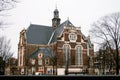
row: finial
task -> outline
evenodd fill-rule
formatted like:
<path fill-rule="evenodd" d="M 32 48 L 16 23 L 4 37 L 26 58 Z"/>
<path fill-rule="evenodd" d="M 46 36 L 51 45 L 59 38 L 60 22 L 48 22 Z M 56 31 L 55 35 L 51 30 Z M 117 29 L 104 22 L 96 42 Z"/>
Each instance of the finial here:
<path fill-rule="evenodd" d="M 67 17 L 67 20 L 69 20 L 69 17 Z"/>
<path fill-rule="evenodd" d="M 57 4 L 56 2 L 55 8 L 57 9 Z"/>
<path fill-rule="evenodd" d="M 55 8 L 54 12 L 58 12 L 57 5 L 57 3 L 55 4 Z"/>

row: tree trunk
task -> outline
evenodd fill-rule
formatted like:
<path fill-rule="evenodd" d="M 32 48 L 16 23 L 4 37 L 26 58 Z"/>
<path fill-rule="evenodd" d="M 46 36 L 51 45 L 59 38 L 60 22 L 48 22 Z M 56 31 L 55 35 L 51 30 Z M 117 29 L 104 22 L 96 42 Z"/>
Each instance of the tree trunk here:
<path fill-rule="evenodd" d="M 117 47 L 116 50 L 116 75 L 119 75 L 119 52 Z"/>
<path fill-rule="evenodd" d="M 53 67 L 53 76 L 55 74 L 54 69 L 54 64 Z"/>
<path fill-rule="evenodd" d="M 2 60 L 1 64 L 0 65 L 0 75 L 5 75 L 5 61 Z"/>

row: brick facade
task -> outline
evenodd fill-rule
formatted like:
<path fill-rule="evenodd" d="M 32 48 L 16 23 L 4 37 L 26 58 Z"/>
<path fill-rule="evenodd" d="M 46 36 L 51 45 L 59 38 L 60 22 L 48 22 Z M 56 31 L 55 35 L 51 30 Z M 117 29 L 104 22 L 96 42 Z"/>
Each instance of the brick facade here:
<path fill-rule="evenodd" d="M 26 30 L 24 28 L 20 33 L 20 38 L 18 46 L 18 64 L 20 71 L 23 67 L 24 71 L 24 74 L 27 74 L 26 69 L 30 69 L 32 68 L 32 64 L 31 66 L 28 56 L 30 54 L 31 54 L 39 48 L 42 47 L 51 47 L 57 58 L 57 63 L 56 61 L 57 65 L 57 68 L 60 68 L 65 67 L 64 62 L 64 50 L 63 46 L 66 44 L 69 45 L 70 49 L 70 63 L 69 68 L 76 68 L 81 67 L 82 70 L 85 67 L 89 68 L 92 66 L 89 66 L 89 62 L 88 62 L 89 57 L 95 56 L 94 55 L 94 47 L 92 43 L 91 47 L 88 47 L 89 42 L 87 41 L 90 41 L 90 37 L 85 37 L 81 32 L 80 28 L 78 27 L 72 27 L 64 26 L 63 30 L 62 31 L 58 37 L 57 35 L 57 40 L 55 42 L 48 44 L 50 45 L 46 44 L 31 44 L 26 42 L 26 38 L 27 39 L 25 35 L 26 34 Z M 76 49 L 78 45 L 82 47 L 81 54 L 82 52 L 82 65 L 76 65 Z M 71 41 L 70 38 L 70 33 L 73 33 L 77 35 L 76 41 Z M 45 72 L 46 72 L 47 68 L 52 67 L 53 67 L 52 63 L 51 59 L 49 65 L 42 65 L 43 66 L 47 66 L 45 67 L 44 68 Z M 36 62 L 34 66 L 36 69 L 37 72 L 39 65 L 37 63 L 38 58 L 36 58 Z M 43 63 L 44 64 L 44 60 Z"/>

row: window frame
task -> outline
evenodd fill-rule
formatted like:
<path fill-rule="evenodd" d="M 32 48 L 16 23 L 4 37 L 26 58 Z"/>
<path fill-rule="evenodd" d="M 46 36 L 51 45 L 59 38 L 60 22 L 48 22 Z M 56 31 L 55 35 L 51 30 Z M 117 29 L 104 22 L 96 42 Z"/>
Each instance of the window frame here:
<path fill-rule="evenodd" d="M 83 65 L 83 49 L 81 45 L 76 45 L 75 50 L 75 65 Z M 79 47 L 79 48 L 78 49 L 78 47 Z"/>
<path fill-rule="evenodd" d="M 69 37 L 68 35 L 70 42 L 76 42 L 77 38 L 77 34 L 75 33 L 69 33 Z"/>

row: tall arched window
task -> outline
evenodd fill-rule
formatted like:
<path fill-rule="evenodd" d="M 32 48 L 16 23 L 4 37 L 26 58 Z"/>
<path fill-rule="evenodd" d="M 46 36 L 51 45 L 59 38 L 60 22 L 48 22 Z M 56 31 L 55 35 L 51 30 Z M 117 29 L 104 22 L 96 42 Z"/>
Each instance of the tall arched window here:
<path fill-rule="evenodd" d="M 83 63 L 83 57 L 82 50 L 82 46 L 80 45 L 78 45 L 77 44 L 76 49 L 75 62 L 76 65 L 82 65 Z"/>
<path fill-rule="evenodd" d="M 64 56 L 63 54 L 64 58 L 63 61 L 65 62 L 63 62 L 65 66 L 68 62 L 69 66 L 71 61 L 70 59 L 71 55 L 70 57 L 70 45 L 68 44 L 64 44 L 63 46 L 63 50 Z"/>

